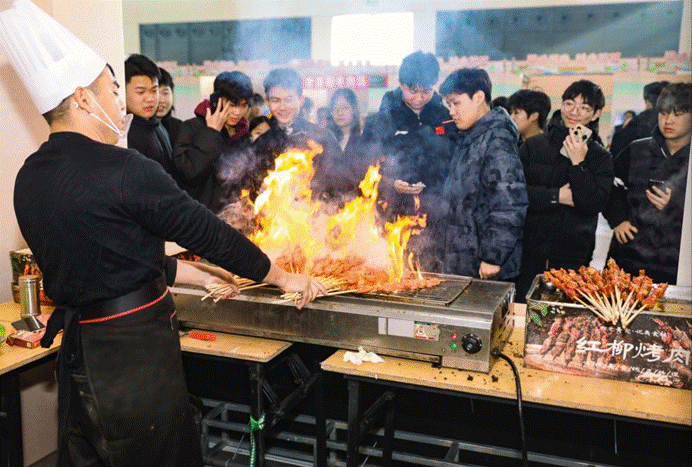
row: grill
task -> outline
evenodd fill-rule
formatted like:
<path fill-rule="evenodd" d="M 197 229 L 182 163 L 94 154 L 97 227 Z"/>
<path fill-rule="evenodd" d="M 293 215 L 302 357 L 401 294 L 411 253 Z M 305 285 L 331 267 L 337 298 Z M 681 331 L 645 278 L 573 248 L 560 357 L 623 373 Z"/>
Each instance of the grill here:
<path fill-rule="evenodd" d="M 437 363 L 446 367 L 488 372 L 491 364 L 490 350 L 503 346 L 512 330 L 513 321 L 507 307 L 514 297 L 514 284 L 480 280 L 458 276 L 425 274 L 444 280 L 439 286 L 408 293 L 384 294 L 349 294 L 319 298 L 300 311 L 280 298 L 280 290 L 268 287 L 247 290 L 234 299 L 218 301 L 200 300 L 206 293 L 203 289 L 171 287 L 175 299 L 178 319 L 183 327 L 235 333 L 295 342 L 303 342 L 355 350 L 359 347 L 382 354 L 412 358 Z"/>
<path fill-rule="evenodd" d="M 463 277 L 450 277 L 439 285 L 434 287 L 409 291 L 398 292 L 390 294 L 378 293 L 362 294 L 363 297 L 388 300 L 397 301 L 397 300 L 415 304 L 422 304 L 446 306 L 452 303 L 468 286 L 471 282 L 471 278 Z"/>

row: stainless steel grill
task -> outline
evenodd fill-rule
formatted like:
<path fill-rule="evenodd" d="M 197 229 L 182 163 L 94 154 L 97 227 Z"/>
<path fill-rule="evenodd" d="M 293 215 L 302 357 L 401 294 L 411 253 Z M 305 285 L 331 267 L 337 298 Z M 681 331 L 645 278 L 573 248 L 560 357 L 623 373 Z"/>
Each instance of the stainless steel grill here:
<path fill-rule="evenodd" d="M 447 275 L 427 275 L 444 279 L 440 285 L 412 293 L 355 295 L 351 294 L 319 298 L 301 311 L 280 299 L 280 290 L 268 287 L 258 288 L 246 291 L 234 299 L 215 302 L 211 300 L 200 301 L 206 291 L 189 288 L 171 288 L 175 298 L 179 321 L 186 327 L 220 331 L 356 350 L 358 346 L 378 353 L 419 359 L 439 363 L 443 366 L 489 372 L 491 349 L 503 346 L 513 328 L 513 321 L 508 312 L 508 305 L 514 297 L 514 284 Z"/>

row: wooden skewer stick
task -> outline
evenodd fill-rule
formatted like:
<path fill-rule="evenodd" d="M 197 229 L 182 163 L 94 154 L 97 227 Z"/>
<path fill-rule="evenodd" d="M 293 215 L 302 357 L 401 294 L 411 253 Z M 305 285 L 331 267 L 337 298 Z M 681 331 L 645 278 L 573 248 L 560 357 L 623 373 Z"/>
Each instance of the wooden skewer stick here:
<path fill-rule="evenodd" d="M 589 294 L 587 294 L 577 289 L 577 291 L 589 301 L 595 309 L 597 309 L 602 317 L 605 321 L 610 321 L 610 320 L 607 313 L 597 301 Z M 585 304 L 587 307 L 589 306 Z"/>
<path fill-rule="evenodd" d="M 646 306 L 641 306 L 641 307 L 631 313 L 627 320 L 623 323 L 623 327 L 626 328 L 639 314 L 647 308 Z"/>
<path fill-rule="evenodd" d="M 582 300 L 577 297 L 575 297 L 576 300 L 587 308 L 594 313 L 597 317 L 606 322 L 609 320 L 598 310 L 598 309 L 593 306 L 588 304 Z"/>
<path fill-rule="evenodd" d="M 263 283 L 257 283 L 257 284 L 245 286 L 246 287 L 239 287 L 239 290 L 242 291 L 262 287 L 267 285 L 269 284 Z"/>

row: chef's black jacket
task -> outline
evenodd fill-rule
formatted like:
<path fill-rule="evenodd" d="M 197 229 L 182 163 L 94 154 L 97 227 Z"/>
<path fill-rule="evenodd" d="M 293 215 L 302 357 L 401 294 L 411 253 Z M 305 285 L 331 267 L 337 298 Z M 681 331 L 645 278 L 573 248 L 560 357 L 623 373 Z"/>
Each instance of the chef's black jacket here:
<path fill-rule="evenodd" d="M 14 205 L 19 227 L 43 274 L 45 292 L 56 304 L 85 305 L 95 301 L 114 298 L 135 290 L 165 272 L 169 283 L 173 282 L 175 274 L 174 262 L 166 259 L 163 240 L 173 241 L 229 271 L 260 282 L 269 271 L 270 261 L 264 253 L 244 236 L 212 214 L 209 210 L 182 191 L 159 164 L 133 150 L 100 143 L 78 133 L 63 132 L 52 134 L 37 152 L 28 157 L 15 180 Z"/>

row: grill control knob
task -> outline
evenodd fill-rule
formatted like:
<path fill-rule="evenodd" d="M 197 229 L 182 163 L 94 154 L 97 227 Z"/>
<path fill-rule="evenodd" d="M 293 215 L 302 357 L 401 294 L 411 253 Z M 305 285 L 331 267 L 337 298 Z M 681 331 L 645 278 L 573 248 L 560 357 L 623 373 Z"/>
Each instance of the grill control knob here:
<path fill-rule="evenodd" d="M 482 348 L 482 341 L 480 337 L 474 334 L 466 334 L 462 339 L 461 343 L 463 348 L 467 353 L 472 354 L 478 353 Z"/>

